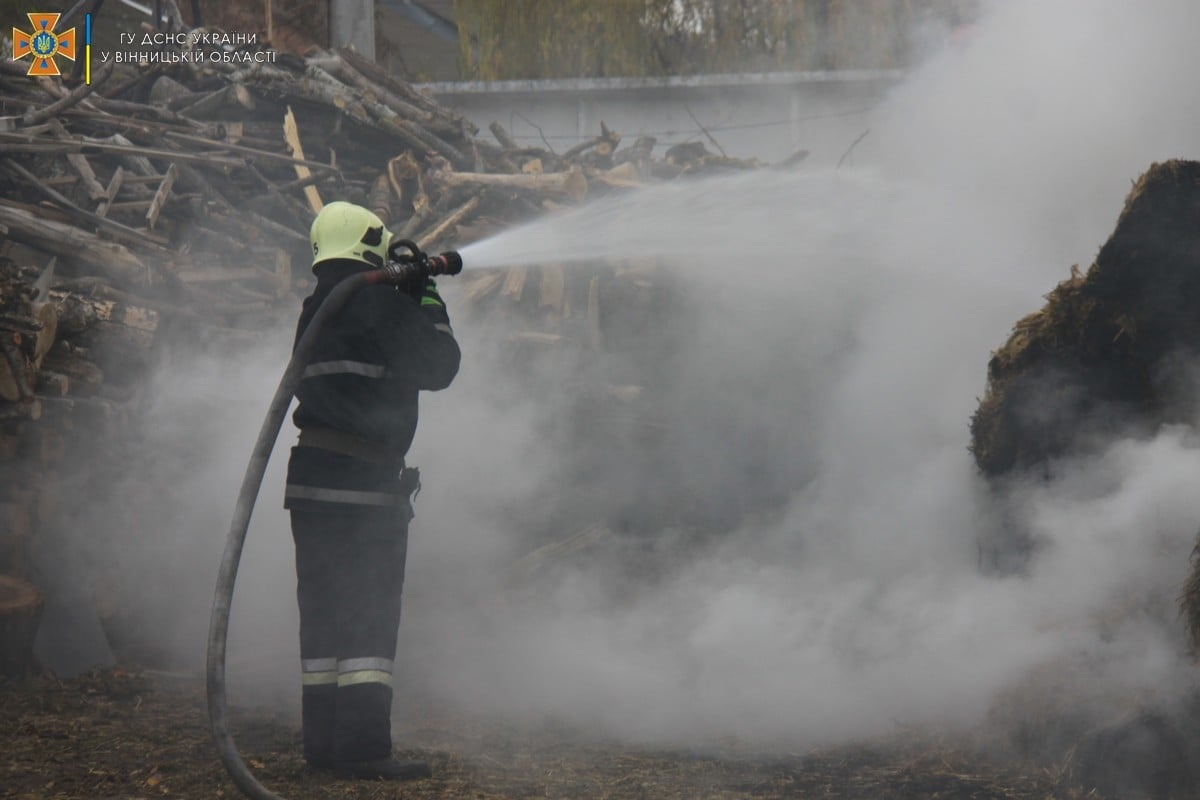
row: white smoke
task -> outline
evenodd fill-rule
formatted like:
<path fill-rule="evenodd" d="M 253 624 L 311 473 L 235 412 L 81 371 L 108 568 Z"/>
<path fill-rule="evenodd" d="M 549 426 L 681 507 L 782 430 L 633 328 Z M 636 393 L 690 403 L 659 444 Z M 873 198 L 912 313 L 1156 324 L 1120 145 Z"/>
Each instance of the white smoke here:
<path fill-rule="evenodd" d="M 1200 476 L 1200 452 L 1184 430 L 1168 430 L 1152 442 L 1120 442 L 1098 459 L 1063 465 L 1054 483 L 1021 487 L 1003 502 L 988 497 L 967 450 L 967 424 L 983 389 L 989 353 L 1075 262 L 1086 266 L 1111 229 L 1131 181 L 1155 161 L 1196 155 L 1200 102 L 1188 88 L 1200 58 L 1187 39 L 1200 21 L 1200 9 L 1187 2 L 1055 2 L 998 3 L 965 46 L 947 49 L 905 83 L 877 114 L 850 170 L 814 169 L 799 175 L 760 174 L 665 188 L 517 232 L 467 250 L 468 265 L 613 254 L 615 240 L 629 252 L 672 258 L 702 317 L 693 349 L 674 353 L 665 381 L 677 380 L 676 411 L 754 420 L 787 445 L 775 466 L 795 469 L 794 494 L 783 517 L 749 524 L 714 547 L 679 554 L 674 571 L 640 592 L 584 557 L 509 607 L 493 608 L 495 587 L 460 580 L 496 554 L 494 543 L 529 535 L 489 513 L 444 528 L 442 515 L 476 487 L 438 479 L 414 538 L 406 625 L 415 647 L 412 676 L 468 708 L 563 718 L 612 736 L 693 741 L 734 734 L 765 743 L 828 741 L 887 732 L 894 724 L 979 721 L 1000 694 L 1041 664 L 1086 664 L 1114 705 L 1139 690 L 1160 701 L 1190 679 L 1174 605 L 1200 515 L 1200 500 L 1189 489 Z M 506 476 L 535 474 L 512 441 L 538 442 L 538 422 L 500 412 L 464 437 L 459 418 L 483 419 L 476 403 L 499 376 L 475 356 L 468 329 L 463 377 L 447 395 L 430 401 L 414 458 L 441 477 L 467 464 L 490 474 L 492 492 Z M 1004 524 L 1020 527 L 1039 542 L 1026 576 L 1001 579 L 980 574 L 978 543 Z M 724 437 L 687 453 L 727 468 L 736 487 L 742 450 L 762 443 Z M 669 476 L 648 472 L 638 477 L 652 487 Z M 537 485 L 512 495 L 536 503 Z M 684 393 L 696 385 L 711 390 L 702 399 Z M 493 431 L 503 431 L 509 445 L 495 448 Z M 422 570 L 436 552 L 443 570 Z"/>
<path fill-rule="evenodd" d="M 1000 694 L 1040 665 L 1088 663 L 1104 697 L 1142 690 L 1164 697 L 1190 679 L 1174 605 L 1200 515 L 1200 451 L 1187 430 L 1169 429 L 1152 441 L 1121 441 L 1095 459 L 1063 465 L 1054 483 L 1017 486 L 1010 498 L 991 498 L 967 453 L 969 419 L 983 390 L 989 354 L 1075 263 L 1086 265 L 1111 230 L 1130 182 L 1155 161 L 1199 155 L 1199 7 L 1186 0 L 1012 0 L 991 8 L 968 44 L 947 48 L 904 83 L 877 113 L 851 167 L 751 174 L 660 187 L 467 249 L 467 267 L 581 257 L 655 255 L 687 289 L 688 316 L 662 315 L 690 345 L 671 349 L 657 388 L 683 440 L 661 450 L 675 462 L 609 463 L 595 483 L 575 486 L 582 504 L 606 510 L 629 501 L 612 486 L 637 487 L 648 498 L 693 480 L 706 501 L 722 491 L 753 497 L 762 484 L 787 498 L 767 514 L 740 513 L 738 530 L 706 539 L 675 527 L 630 535 L 658 570 L 652 579 L 631 575 L 610 541 L 514 590 L 509 567 L 562 518 L 562 470 L 581 455 L 566 451 L 554 414 L 568 388 L 553 354 L 528 385 L 498 357 L 492 329 L 466 316 L 453 280 L 442 283 L 465 355 L 461 375 L 448 391 L 423 397 L 421 426 L 410 457 L 426 478 L 411 538 L 397 693 L 430 691 L 444 706 L 515 717 L 555 718 L 609 737 L 698 742 L 732 735 L 779 747 L 880 734 L 897 724 L 978 722 Z M 190 382 L 165 385 L 149 442 L 189 454 L 192 469 L 179 498 L 166 498 L 161 541 L 181 587 L 179 632 L 198 659 L 215 571 L 242 469 L 287 352 L 284 336 L 235 364 L 189 365 Z M 279 488 L 291 430 L 286 427 L 254 519 L 234 607 L 231 679 L 298 695 L 292 553 Z M 1031 533 L 1038 544 L 1026 574 L 999 578 L 980 572 L 978 542 L 1008 523 Z"/>

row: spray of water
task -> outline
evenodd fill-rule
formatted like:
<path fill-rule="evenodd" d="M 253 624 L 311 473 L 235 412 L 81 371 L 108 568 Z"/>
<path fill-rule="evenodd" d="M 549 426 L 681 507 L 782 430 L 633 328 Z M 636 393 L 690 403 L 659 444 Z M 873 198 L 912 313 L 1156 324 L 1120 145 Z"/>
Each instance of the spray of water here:
<path fill-rule="evenodd" d="M 1003 693 L 1046 668 L 1077 675 L 1099 719 L 1130 694 L 1167 700 L 1192 681 L 1172 608 L 1200 513 L 1200 450 L 1183 430 L 1166 431 L 1152 442 L 1119 442 L 1097 458 L 1072 464 L 1054 484 L 1019 485 L 1000 498 L 981 485 L 967 451 L 967 423 L 983 388 L 988 355 L 1074 262 L 1086 264 L 1111 229 L 1130 181 L 1156 159 L 1195 156 L 1200 106 L 1191 77 L 1200 73 L 1200 9 L 1188 0 L 1155 1 L 1011 0 L 991 9 L 968 46 L 944 52 L 916 74 L 877 113 L 851 167 L 771 171 L 679 183 L 608 199 L 464 248 L 466 268 L 654 256 L 684 298 L 642 336 L 655 370 L 645 383 L 664 419 L 608 439 L 570 437 L 555 420 L 582 371 L 622 384 L 627 364 L 588 352 L 544 352 L 520 370 L 501 351 L 503 332 L 456 314 L 462 299 L 453 280 L 442 282 L 464 351 L 463 370 L 452 389 L 423 400 L 421 428 L 410 456 L 425 476 L 411 543 L 397 690 L 509 719 L 550 717 L 600 735 L 690 743 L 735 735 L 771 748 L 885 733 L 897 723 L 977 723 Z M 168 370 L 159 383 L 146 441 L 157 473 L 189 474 L 157 499 L 154 535 L 129 556 L 141 571 L 187 577 L 198 563 L 216 566 L 237 482 L 261 414 L 286 357 L 287 331 L 237 361 L 189 362 L 187 380 Z M 294 698 L 297 675 L 291 560 L 277 455 L 253 523 L 234 608 L 230 669 L 236 699 L 241 681 Z M 629 530 L 645 558 L 631 560 L 601 548 L 514 594 L 508 565 L 588 514 Z M 1017 524 L 1043 542 L 1025 575 L 999 579 L 979 573 L 976 542 L 1004 522 Z M 198 664 L 212 580 L 174 581 L 175 630 Z M 699 537 L 687 529 L 685 508 L 720 521 L 720 536 Z"/>
<path fill-rule="evenodd" d="M 1200 504 L 1184 487 L 1200 476 L 1200 454 L 1181 430 L 1147 443 L 1121 442 L 1099 458 L 1073 464 L 1056 484 L 1021 485 L 999 498 L 978 481 L 967 449 L 967 422 L 982 390 L 989 353 L 1075 262 L 1086 264 L 1112 227 L 1130 181 L 1155 160 L 1194 154 L 1200 104 L 1182 89 L 1199 60 L 1179 31 L 1200 21 L 1200 10 L 1186 3 L 1092 5 L 1058 0 L 1001 4 L 991 10 L 968 47 L 945 52 L 898 91 L 878 114 L 852 169 L 767 172 L 675 184 L 597 203 L 464 248 L 467 267 L 654 256 L 688 288 L 693 316 L 659 333 L 688 343 L 664 355 L 658 387 L 686 436 L 635 469 L 638 497 L 677 497 L 680 473 L 701 497 L 752 497 L 764 481 L 789 494 L 784 513 L 764 519 L 748 515 L 716 546 L 677 548 L 665 578 L 636 588 L 597 557 L 569 569 L 509 610 L 482 615 L 474 592 L 455 598 L 455 570 L 479 563 L 467 555 L 482 542 L 486 559 L 529 532 L 476 509 L 457 509 L 438 538 L 415 545 L 442 554 L 447 571 L 413 576 L 410 632 L 423 645 L 412 664 L 446 698 L 509 715 L 533 712 L 563 717 L 615 736 L 689 740 L 730 733 L 768 743 L 828 741 L 886 732 L 893 724 L 977 722 L 1032 675 L 1066 671 L 1080 676 L 1078 693 L 1060 700 L 1096 720 L 1109 719 L 1134 694 L 1167 702 L 1192 681 L 1172 603 L 1185 573 Z M 501 376 L 474 361 L 427 429 L 438 443 L 429 464 L 472 464 L 478 478 L 520 474 L 509 495 L 528 509 L 568 459 L 553 452 L 536 410 L 554 384 L 531 386 L 525 405 L 490 415 L 475 404 Z M 1043 542 L 1026 576 L 997 579 L 979 574 L 977 541 L 1013 523 Z M 598 480 L 594 506 L 620 506 L 629 487 Z M 657 541 L 665 549 L 678 544 L 677 532 L 662 530 Z M 1149 130 L 1140 120 L 1164 116 L 1171 122 Z M 458 492 L 434 487 L 447 507 Z M 487 444 L 503 428 L 505 447 Z"/>

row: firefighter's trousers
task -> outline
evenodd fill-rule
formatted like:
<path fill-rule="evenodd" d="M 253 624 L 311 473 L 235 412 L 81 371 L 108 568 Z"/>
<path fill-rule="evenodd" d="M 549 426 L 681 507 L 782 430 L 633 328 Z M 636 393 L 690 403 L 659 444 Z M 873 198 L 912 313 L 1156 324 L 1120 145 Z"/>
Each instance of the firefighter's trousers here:
<path fill-rule="evenodd" d="M 303 746 L 305 759 L 314 766 L 391 757 L 390 719 L 393 664 L 396 649 L 408 536 L 409 506 L 403 504 L 389 508 L 350 506 L 334 511 L 290 511 L 296 554 L 302 671 Z"/>

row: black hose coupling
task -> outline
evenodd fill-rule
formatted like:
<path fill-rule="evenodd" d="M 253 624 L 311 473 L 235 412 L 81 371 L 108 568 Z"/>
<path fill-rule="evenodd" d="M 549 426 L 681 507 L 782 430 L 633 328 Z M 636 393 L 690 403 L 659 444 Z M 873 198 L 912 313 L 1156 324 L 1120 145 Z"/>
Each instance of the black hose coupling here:
<path fill-rule="evenodd" d="M 463 266 L 463 261 L 461 255 L 456 251 L 447 251 L 442 253 L 428 258 L 429 268 L 428 275 L 456 275 L 462 272 Z"/>
<path fill-rule="evenodd" d="M 429 277 L 440 275 L 457 275 L 462 271 L 463 262 L 460 254 L 454 250 L 431 256 L 423 252 L 413 241 L 406 239 L 396 239 L 390 244 L 388 250 L 388 262 L 383 269 L 375 271 L 372 283 L 389 283 L 403 287 L 422 284 Z"/>

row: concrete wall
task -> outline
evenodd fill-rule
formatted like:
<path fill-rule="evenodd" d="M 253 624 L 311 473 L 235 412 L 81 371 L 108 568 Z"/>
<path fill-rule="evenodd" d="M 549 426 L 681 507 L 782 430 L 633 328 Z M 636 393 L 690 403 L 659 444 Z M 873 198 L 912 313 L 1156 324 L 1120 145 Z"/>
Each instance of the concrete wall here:
<path fill-rule="evenodd" d="M 719 152 L 704 130 L 732 157 L 751 158 L 777 163 L 802 148 L 811 151 L 810 162 L 836 162 L 868 124 L 869 112 L 903 76 L 899 71 L 848 71 L 741 75 L 715 75 L 651 79 L 608 79 L 433 83 L 418 86 L 475 123 L 486 136 L 489 123 L 499 120 L 519 143 L 562 151 L 599 133 L 601 121 L 623 135 L 623 146 L 641 134 L 658 138 L 657 156 L 674 143 L 703 140 L 710 151 Z"/>

